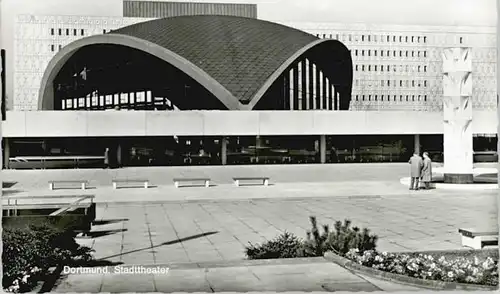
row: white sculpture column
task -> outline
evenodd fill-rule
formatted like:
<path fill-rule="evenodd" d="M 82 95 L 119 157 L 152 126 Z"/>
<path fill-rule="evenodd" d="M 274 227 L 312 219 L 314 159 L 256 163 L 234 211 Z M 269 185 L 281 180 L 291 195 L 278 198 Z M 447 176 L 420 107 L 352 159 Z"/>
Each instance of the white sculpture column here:
<path fill-rule="evenodd" d="M 445 183 L 465 184 L 473 182 L 473 147 L 472 124 L 472 75 L 471 48 L 446 48 L 443 52 L 443 90 L 444 134 L 444 179 Z"/>

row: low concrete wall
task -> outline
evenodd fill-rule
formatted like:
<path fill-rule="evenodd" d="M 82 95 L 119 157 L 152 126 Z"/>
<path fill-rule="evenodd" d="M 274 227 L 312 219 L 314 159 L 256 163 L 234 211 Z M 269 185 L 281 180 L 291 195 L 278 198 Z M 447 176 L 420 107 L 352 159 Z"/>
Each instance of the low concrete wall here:
<path fill-rule="evenodd" d="M 125 136 L 217 136 L 228 135 L 345 135 L 349 134 L 370 135 L 382 135 L 397 134 L 401 135 L 422 134 L 443 134 L 443 114 L 438 112 L 392 111 L 35 111 L 31 112 L 7 112 L 7 119 L 3 124 L 3 136 L 12 138 L 33 137 L 102 137 Z M 474 111 L 473 132 L 481 134 L 495 134 L 497 130 L 497 117 L 495 111 Z"/>

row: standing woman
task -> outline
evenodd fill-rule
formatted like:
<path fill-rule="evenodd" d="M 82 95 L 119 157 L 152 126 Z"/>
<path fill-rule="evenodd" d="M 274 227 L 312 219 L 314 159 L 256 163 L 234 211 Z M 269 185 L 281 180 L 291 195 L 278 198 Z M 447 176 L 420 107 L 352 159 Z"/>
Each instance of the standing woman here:
<path fill-rule="evenodd" d="M 425 187 L 425 189 L 429 189 L 430 188 L 430 184 L 432 181 L 432 162 L 427 151 L 423 153 L 424 161 L 423 159 L 422 176 L 422 182 L 424 183 Z"/>

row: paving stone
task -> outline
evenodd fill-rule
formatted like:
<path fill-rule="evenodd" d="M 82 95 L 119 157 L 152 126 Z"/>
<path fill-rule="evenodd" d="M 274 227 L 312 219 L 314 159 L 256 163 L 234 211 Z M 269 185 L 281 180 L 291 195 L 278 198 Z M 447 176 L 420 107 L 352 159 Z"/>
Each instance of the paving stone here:
<path fill-rule="evenodd" d="M 155 292 L 155 285 L 153 275 L 141 274 L 106 274 L 104 276 L 101 291 L 102 292 L 120 293 L 125 292 Z"/>

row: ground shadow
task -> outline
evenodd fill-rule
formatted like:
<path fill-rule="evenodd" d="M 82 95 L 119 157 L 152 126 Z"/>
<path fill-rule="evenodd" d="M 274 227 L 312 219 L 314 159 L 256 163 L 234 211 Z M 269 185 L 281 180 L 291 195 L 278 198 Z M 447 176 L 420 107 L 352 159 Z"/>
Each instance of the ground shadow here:
<path fill-rule="evenodd" d="M 3 193 L 1 194 L 6 195 L 12 195 L 24 192 L 23 190 L 5 190 L 1 192 Z"/>
<path fill-rule="evenodd" d="M 76 187 L 76 186 L 74 187 L 55 187 L 51 190 L 82 190 L 82 188 L 80 187 Z M 85 187 L 85 190 L 93 190 L 98 188 L 95 187 L 87 187 L 89 186 Z"/>
<path fill-rule="evenodd" d="M 261 186 L 265 187 L 265 185 L 264 185 L 260 183 L 255 183 L 241 184 L 240 182 L 239 187 L 252 186 Z M 276 184 L 269 183 L 267 186 L 273 186 Z"/>
<path fill-rule="evenodd" d="M 129 254 L 138 252 L 152 249 L 163 246 L 170 245 L 191 240 L 196 239 L 215 234 L 219 233 L 218 231 L 214 231 L 212 232 L 208 232 L 191 236 L 183 238 L 170 241 L 164 242 L 160 244 L 142 248 L 137 249 L 126 252 L 105 257 L 101 258 L 101 260 L 122 256 Z"/>
<path fill-rule="evenodd" d="M 114 234 L 124 232 L 129 230 L 127 229 L 113 229 L 115 230 L 110 230 L 94 231 L 88 232 L 86 236 L 84 237 L 79 237 L 80 239 L 91 238 L 97 238 Z"/>
<path fill-rule="evenodd" d="M 144 190 L 144 185 L 127 185 L 129 186 L 117 187 L 116 190 L 122 189 L 137 188 L 143 188 Z M 148 189 L 153 188 L 157 188 L 157 186 L 155 185 L 148 185 Z"/>
<path fill-rule="evenodd" d="M 178 188 L 200 188 L 207 187 L 203 184 L 185 184 L 178 186 Z M 209 187 L 216 187 L 219 185 L 215 184 L 209 184 L 208 188 Z"/>
<path fill-rule="evenodd" d="M 2 182 L 2 188 L 10 188 L 17 184 L 17 182 Z"/>
<path fill-rule="evenodd" d="M 115 219 L 97 220 L 92 222 L 92 225 L 103 225 L 117 223 L 126 221 L 130 221 L 129 220 L 128 218 L 124 218 L 122 219 Z"/>

